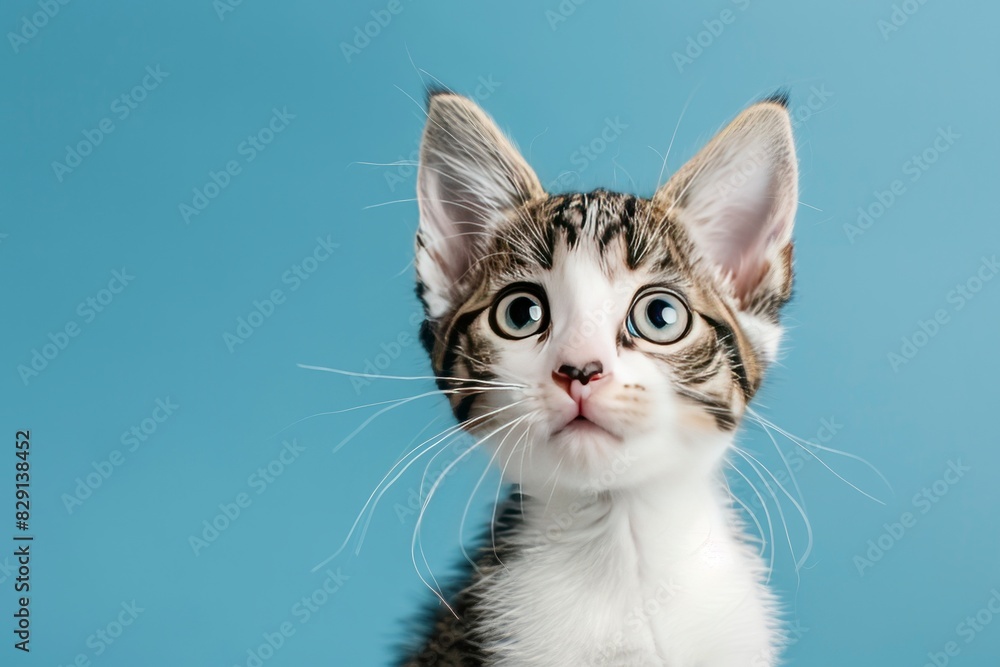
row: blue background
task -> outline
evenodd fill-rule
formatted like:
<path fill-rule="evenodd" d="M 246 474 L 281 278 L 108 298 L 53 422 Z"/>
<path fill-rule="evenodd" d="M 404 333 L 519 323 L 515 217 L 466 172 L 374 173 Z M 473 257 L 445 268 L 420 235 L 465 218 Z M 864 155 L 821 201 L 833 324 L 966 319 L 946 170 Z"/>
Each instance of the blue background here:
<path fill-rule="evenodd" d="M 994 183 L 998 151 L 995 30 L 1000 10 L 986 3 L 910 2 L 891 32 L 892 2 L 548 2 L 489 7 L 462 2 L 377 2 L 244 2 L 224 12 L 211 2 L 67 4 L 35 31 L 23 25 L 42 5 L 18 0 L 0 8 L 4 39 L 0 279 L 3 289 L 0 486 L 4 545 L 13 533 L 14 431 L 29 427 L 32 437 L 32 650 L 28 656 L 12 649 L 13 574 L 0 554 L 0 663 L 126 665 L 239 665 L 284 623 L 295 630 L 264 665 L 386 665 L 405 618 L 427 594 L 412 565 L 409 546 L 416 519 L 406 504 L 421 487 L 422 459 L 384 497 L 358 556 L 352 547 L 314 574 L 311 570 L 339 547 L 372 488 L 423 428 L 424 437 L 451 424 L 443 401 L 425 397 L 383 414 L 334 454 L 333 449 L 378 408 L 312 417 L 321 413 L 429 391 L 431 381 L 358 381 L 297 367 L 298 362 L 361 371 L 370 363 L 393 375 L 427 375 L 428 363 L 413 338 L 412 239 L 417 220 L 411 159 L 421 130 L 423 84 L 437 80 L 477 97 L 519 143 L 544 181 L 572 190 L 608 186 L 651 194 L 672 132 L 679 127 L 667 171 L 672 172 L 744 105 L 781 87 L 790 88 L 801 166 L 796 299 L 787 311 L 787 350 L 755 407 L 787 431 L 867 459 L 887 477 L 891 492 L 867 466 L 828 451 L 819 454 L 843 478 L 886 504 L 866 498 L 784 437 L 776 440 L 796 473 L 814 533 L 814 546 L 797 573 L 808 537 L 789 500 L 775 488 L 788 524 L 790 548 L 773 500 L 775 584 L 785 601 L 796 640 L 787 653 L 791 665 L 919 666 L 954 640 L 953 665 L 994 665 L 1000 653 L 1000 617 L 970 635 L 959 625 L 985 607 L 1000 583 L 996 425 L 1000 280 L 987 281 L 960 309 L 953 292 L 1000 250 Z M 455 466 L 427 511 L 423 540 L 432 570 L 441 576 L 457 556 L 458 522 L 487 459 L 476 453 Z M 244 342 L 227 344 L 224 335 L 278 288 L 284 300 Z M 52 167 L 107 118 L 114 129 L 68 174 Z M 180 212 L 230 160 L 240 169 L 197 216 Z M 465 535 L 476 534 L 492 507 L 498 477 L 490 471 L 472 503 Z M 243 492 L 251 504 L 196 553 L 190 542 Z M 747 424 L 740 442 L 777 473 L 784 463 L 762 429 Z M 153 417 L 157 398 L 179 406 L 132 452 L 121 434 Z M 18 371 L 70 322 L 80 328 L 36 376 Z M 268 126 L 276 109 L 295 116 L 251 162 L 241 143 Z M 328 237 L 339 247 L 294 289 L 288 273 Z M 80 308 L 122 270 L 135 277 L 95 316 Z M 295 605 L 322 587 L 329 566 L 340 586 L 305 622 Z M 65 501 L 117 449 L 119 465 L 80 503 Z M 271 482 L 253 476 L 293 440 L 302 450 Z M 132 600 L 143 611 L 110 645 L 94 638 L 109 627 Z M 122 101 L 157 65 L 166 75 L 122 118 Z M 628 126 L 591 159 L 580 157 L 610 119 Z M 872 209 L 898 179 L 896 200 L 857 234 L 858 207 Z M 883 533 L 906 512 L 916 521 L 898 539 Z M 869 566 L 857 564 L 880 539 L 890 548 Z M 917 334 L 941 309 L 946 318 L 931 337 Z M 953 485 L 943 481 L 950 462 L 969 468 Z M 753 507 L 754 493 L 734 475 L 733 488 Z M 890 362 L 917 333 L 912 359 Z M 935 162 L 915 171 L 912 157 L 927 150 Z M 449 449 L 431 467 L 432 474 L 459 456 Z M 938 482 L 934 503 L 913 498 Z"/>

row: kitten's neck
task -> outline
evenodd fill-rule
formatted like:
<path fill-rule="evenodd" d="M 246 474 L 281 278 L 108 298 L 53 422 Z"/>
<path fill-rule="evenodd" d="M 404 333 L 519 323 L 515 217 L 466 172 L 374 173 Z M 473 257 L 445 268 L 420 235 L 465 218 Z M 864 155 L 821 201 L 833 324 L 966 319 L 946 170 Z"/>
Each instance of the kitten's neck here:
<path fill-rule="evenodd" d="M 728 508 L 717 472 L 693 474 L 689 471 L 684 474 L 649 480 L 641 484 L 613 491 L 588 492 L 571 489 L 557 489 L 549 495 L 535 496 L 525 507 L 525 523 L 540 542 L 567 542 L 586 543 L 598 540 L 607 540 L 609 532 L 616 533 L 639 552 L 651 547 L 668 559 L 672 554 L 688 556 L 699 549 L 720 527 L 725 527 Z"/>
<path fill-rule="evenodd" d="M 690 470 L 617 490 L 588 494 L 558 489 L 549 496 L 529 495 L 524 501 L 524 515 L 520 523 L 516 497 L 508 509 L 514 521 L 502 540 L 501 556 L 476 593 L 484 603 L 487 636 L 498 640 L 497 665 L 609 664 L 648 665 L 658 664 L 771 665 L 776 625 L 773 602 L 761 585 L 762 569 L 758 558 L 746 545 L 733 518 L 725 490 L 717 474 L 696 475 Z M 728 634 L 719 635 L 719 618 L 725 619 Z"/>
<path fill-rule="evenodd" d="M 469 588 L 483 614 L 483 635 L 494 648 L 494 664 L 501 667 L 555 665 L 698 665 L 771 667 L 778 634 L 774 601 L 762 584 L 765 568 L 744 537 L 722 479 L 721 460 L 699 455 L 702 467 L 678 464 L 671 470 L 620 466 L 617 478 L 604 481 L 617 490 L 589 493 L 566 486 L 552 490 L 525 486 L 522 517 L 517 496 L 507 505 L 493 545 L 486 546 L 486 574 Z M 712 447 L 721 457 L 731 440 L 701 440 L 676 443 L 677 447 Z M 643 448 L 642 441 L 628 444 Z"/>

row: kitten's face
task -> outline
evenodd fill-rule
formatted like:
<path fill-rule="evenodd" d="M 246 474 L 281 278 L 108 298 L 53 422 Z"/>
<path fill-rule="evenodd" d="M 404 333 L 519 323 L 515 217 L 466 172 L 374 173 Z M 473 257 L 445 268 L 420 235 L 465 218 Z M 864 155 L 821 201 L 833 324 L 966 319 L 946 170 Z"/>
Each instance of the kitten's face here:
<path fill-rule="evenodd" d="M 778 344 L 777 311 L 789 295 L 791 275 L 790 215 L 794 202 L 794 155 L 761 141 L 751 142 L 757 173 L 742 174 L 744 198 L 720 188 L 712 161 L 725 156 L 724 177 L 730 178 L 747 159 L 718 139 L 650 200 L 606 192 L 551 197 L 542 192 L 529 168 L 478 108 L 466 99 L 448 95 L 433 97 L 421 163 L 421 223 L 417 261 L 421 296 L 428 312 L 424 338 L 443 388 L 449 389 L 456 414 L 492 453 L 507 477 L 532 493 L 558 486 L 590 490 L 618 489 L 679 474 L 707 473 L 715 467 Z M 766 102 L 766 120 L 787 119 L 781 106 Z M 760 167 L 760 147 L 786 162 Z M 727 196 L 734 202 L 730 211 L 717 200 Z M 736 229 L 719 230 L 717 224 L 738 224 Z M 697 181 L 707 169 L 712 180 Z"/>

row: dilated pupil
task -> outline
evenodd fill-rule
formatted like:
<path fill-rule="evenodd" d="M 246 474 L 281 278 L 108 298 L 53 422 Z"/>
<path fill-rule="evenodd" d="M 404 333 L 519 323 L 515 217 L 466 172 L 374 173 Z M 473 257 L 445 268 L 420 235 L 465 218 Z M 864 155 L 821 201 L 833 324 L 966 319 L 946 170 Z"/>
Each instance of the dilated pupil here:
<path fill-rule="evenodd" d="M 510 324 L 515 328 L 522 329 L 530 324 L 538 321 L 541 317 L 541 307 L 534 301 L 527 297 L 519 297 L 512 302 L 508 308 L 508 312 L 507 316 Z"/>
<path fill-rule="evenodd" d="M 661 329 L 674 324 L 678 321 L 678 314 L 675 308 L 667 301 L 660 299 L 655 299 L 650 302 L 646 310 L 647 317 L 650 323 L 657 328 Z"/>

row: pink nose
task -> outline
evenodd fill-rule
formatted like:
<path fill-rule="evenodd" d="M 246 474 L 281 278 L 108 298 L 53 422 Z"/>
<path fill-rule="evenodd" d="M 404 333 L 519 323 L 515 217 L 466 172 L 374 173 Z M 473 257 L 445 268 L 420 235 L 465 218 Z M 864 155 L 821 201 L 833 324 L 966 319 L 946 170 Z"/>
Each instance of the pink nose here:
<path fill-rule="evenodd" d="M 599 361 L 593 361 L 586 364 L 581 368 L 566 364 L 561 365 L 554 374 L 570 380 L 578 380 L 581 384 L 585 385 L 593 379 L 599 379 L 603 371 L 603 364 Z"/>
<path fill-rule="evenodd" d="M 579 404 L 589 396 L 592 389 L 590 383 L 603 378 L 603 367 L 600 361 L 595 361 L 586 364 L 581 368 L 566 364 L 561 365 L 552 375 L 555 383 L 568 393 L 573 400 Z"/>

